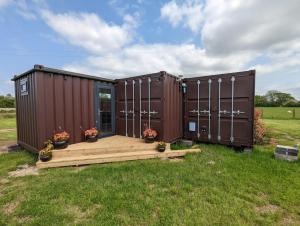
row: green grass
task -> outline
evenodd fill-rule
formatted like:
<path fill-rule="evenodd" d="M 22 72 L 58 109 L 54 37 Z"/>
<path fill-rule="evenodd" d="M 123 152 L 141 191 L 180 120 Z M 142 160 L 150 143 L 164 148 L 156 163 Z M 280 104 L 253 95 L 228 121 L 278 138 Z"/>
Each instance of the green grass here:
<path fill-rule="evenodd" d="M 56 169 L 43 170 L 39 176 L 30 176 L 23 178 L 11 178 L 8 183 L 0 186 L 0 220 L 5 225 L 14 225 L 22 222 L 23 225 L 165 225 L 232 225 L 233 221 L 235 225 L 273 225 L 283 223 L 288 220 L 292 221 L 296 224 L 300 224 L 300 164 L 280 161 L 273 159 L 270 151 L 262 147 L 256 147 L 253 154 L 237 153 L 226 147 L 211 145 L 201 145 L 202 153 L 187 156 L 183 162 L 172 162 L 157 160 L 152 160 L 89 166 L 81 170 L 72 167 Z M 7 154 L 0 157 L 0 175 L 16 166 L 16 162 L 23 163 L 27 161 L 32 162 L 34 157 L 22 152 L 13 155 Z M 14 208 L 7 214 L 6 208 Z M 267 210 L 271 208 L 276 210 Z"/>
<path fill-rule="evenodd" d="M 0 155 L 0 225 L 173 225 L 300 225 L 300 162 L 292 163 L 273 159 L 273 147 L 267 146 L 255 146 L 252 154 L 236 152 L 227 147 L 216 145 L 200 145 L 201 153 L 188 155 L 183 161 L 163 161 L 158 159 L 150 160 L 87 166 L 87 167 L 71 167 L 41 170 L 39 176 L 29 176 L 18 178 L 9 178 L 7 174 L 21 164 L 27 163 L 31 164 L 35 162 L 36 156 L 22 151 L 14 153 Z M 268 136 L 280 139 L 288 144 L 293 139 L 299 139 L 300 120 L 264 120 L 268 127 Z"/>
<path fill-rule="evenodd" d="M 277 139 L 276 140 L 280 143 L 278 144 L 288 145 L 292 145 L 299 144 L 300 146 L 300 121 L 298 120 L 276 120 L 264 119 L 263 121 L 265 122 L 267 129 L 266 137 L 270 139 L 271 138 Z"/>
<path fill-rule="evenodd" d="M 5 144 L 10 143 L 16 140 L 17 138 L 16 129 L 16 119 L 14 118 L 0 118 L 0 146 Z"/>
<path fill-rule="evenodd" d="M 13 118 L 0 118 L 0 130 L 3 129 L 9 129 L 16 128 L 16 119 L 15 117 Z"/>
<path fill-rule="evenodd" d="M 262 116 L 263 119 L 300 119 L 300 108 L 298 107 L 258 107 L 262 112 L 263 113 Z M 293 110 L 295 110 L 295 118 L 293 118 Z"/>

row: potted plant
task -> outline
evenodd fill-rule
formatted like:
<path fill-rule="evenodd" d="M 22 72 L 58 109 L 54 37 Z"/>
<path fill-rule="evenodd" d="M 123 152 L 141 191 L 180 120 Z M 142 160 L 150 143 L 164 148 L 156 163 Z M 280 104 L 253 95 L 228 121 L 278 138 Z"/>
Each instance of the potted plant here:
<path fill-rule="evenodd" d="M 162 141 L 160 141 L 159 143 L 158 141 L 157 150 L 160 152 L 164 152 L 166 148 L 166 143 Z"/>
<path fill-rule="evenodd" d="M 51 140 L 47 140 L 49 141 L 45 142 L 45 146 L 44 149 L 42 149 L 39 153 L 39 159 L 43 162 L 45 162 L 51 160 L 52 156 L 52 151 L 54 147 Z"/>
<path fill-rule="evenodd" d="M 96 128 L 92 128 L 85 131 L 85 138 L 87 142 L 96 142 L 98 140 L 98 136 L 99 132 Z"/>
<path fill-rule="evenodd" d="M 67 147 L 68 146 L 68 142 L 70 135 L 65 131 L 57 133 L 56 132 L 53 136 L 53 140 L 52 138 L 53 144 L 55 149 L 62 149 Z"/>
<path fill-rule="evenodd" d="M 157 137 L 157 132 L 154 130 L 150 128 L 146 128 L 148 129 L 145 129 L 143 133 L 144 139 L 146 143 L 152 143 L 154 142 L 156 137 Z"/>

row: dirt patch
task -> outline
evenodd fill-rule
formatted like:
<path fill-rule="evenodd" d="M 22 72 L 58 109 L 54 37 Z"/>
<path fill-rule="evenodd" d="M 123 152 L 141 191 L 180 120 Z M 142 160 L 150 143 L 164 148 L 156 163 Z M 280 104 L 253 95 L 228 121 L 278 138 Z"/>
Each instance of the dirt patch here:
<path fill-rule="evenodd" d="M 16 146 L 16 141 L 0 141 L 0 154 L 7 153 L 11 151 L 12 151 L 12 148 L 10 148 Z"/>
<path fill-rule="evenodd" d="M 9 177 L 22 177 L 32 175 L 39 175 L 39 172 L 37 168 L 38 167 L 30 166 L 27 164 L 24 165 L 19 166 L 18 165 L 17 170 L 9 172 Z"/>
<path fill-rule="evenodd" d="M 28 223 L 32 221 L 32 218 L 27 216 L 23 217 L 19 217 L 17 218 L 17 222 L 22 225 L 26 223 Z"/>
<path fill-rule="evenodd" d="M 0 184 L 5 184 L 9 183 L 9 180 L 5 178 L 1 179 L 0 180 Z"/>
<path fill-rule="evenodd" d="M 72 172 L 76 172 L 76 173 L 81 171 L 87 168 L 89 166 L 85 165 L 82 165 L 84 166 L 75 166 L 73 167 L 74 171 Z"/>
<path fill-rule="evenodd" d="M 176 157 L 172 158 L 164 157 L 159 159 L 162 159 L 160 160 L 171 162 L 180 162 L 184 161 L 184 157 Z"/>
<path fill-rule="evenodd" d="M 280 208 L 280 207 L 276 205 L 268 204 L 270 205 L 266 205 L 254 208 L 256 209 L 256 213 L 257 212 L 260 214 L 273 214 L 281 209 Z"/>
<path fill-rule="evenodd" d="M 3 213 L 6 215 L 11 215 L 19 205 L 20 204 L 22 200 L 20 199 L 16 199 L 18 200 L 14 200 L 14 201 L 7 204 L 3 207 Z"/>
<path fill-rule="evenodd" d="M 288 216 L 286 216 L 278 223 L 281 225 L 285 225 L 283 226 L 290 225 L 297 225 L 295 221 L 292 217 Z"/>
<path fill-rule="evenodd" d="M 74 217 L 74 224 L 79 224 L 86 220 L 91 216 L 98 212 L 101 208 L 101 205 L 97 204 L 95 204 L 85 211 L 81 210 L 79 206 L 72 205 L 68 205 L 66 208 L 67 213 Z"/>
<path fill-rule="evenodd" d="M 0 129 L 0 132 L 9 132 L 16 131 L 16 128 L 13 128 L 9 129 Z"/>

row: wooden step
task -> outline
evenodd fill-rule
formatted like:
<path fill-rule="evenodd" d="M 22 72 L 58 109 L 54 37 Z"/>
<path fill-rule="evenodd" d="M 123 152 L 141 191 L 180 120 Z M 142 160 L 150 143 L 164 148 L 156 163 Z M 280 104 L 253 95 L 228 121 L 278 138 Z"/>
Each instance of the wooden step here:
<path fill-rule="evenodd" d="M 176 157 L 183 156 L 188 153 L 192 153 L 201 151 L 198 149 L 187 149 L 185 150 L 179 150 L 175 151 L 167 150 L 165 152 L 151 151 L 137 151 L 131 152 L 115 153 L 95 155 L 75 156 L 66 157 L 62 158 L 53 158 L 51 161 L 45 162 L 38 161 L 36 165 L 39 168 L 50 168 L 54 167 L 73 166 L 92 164 L 99 163 L 119 162 L 124 161 L 137 160 L 157 158 L 168 157 Z"/>
<path fill-rule="evenodd" d="M 69 149 L 53 150 L 53 157 L 56 158 L 62 158 L 70 156 L 94 155 L 103 154 L 122 153 L 130 151 L 130 152 L 141 151 L 151 151 L 156 150 L 157 144 L 155 143 L 153 144 L 134 144 L 126 146 L 114 147 L 116 146 L 110 147 L 88 147 L 77 149 Z M 167 145 L 167 149 L 169 149 L 169 145 Z"/>

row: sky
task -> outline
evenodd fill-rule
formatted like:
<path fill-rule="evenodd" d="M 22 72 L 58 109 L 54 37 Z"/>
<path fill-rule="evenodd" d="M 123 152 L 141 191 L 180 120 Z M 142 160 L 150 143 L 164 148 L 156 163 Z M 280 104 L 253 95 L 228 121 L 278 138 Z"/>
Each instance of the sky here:
<path fill-rule="evenodd" d="M 256 94 L 263 94 L 269 90 L 277 90 L 290 93 L 300 100 L 300 0 L 294 0 L 205 0 L 132 0 L 128 1 L 114 0 L 103 1 L 95 0 L 48 0 L 0 0 L 0 95 L 14 94 L 14 86 L 10 79 L 15 75 L 30 69 L 36 64 L 108 78 L 118 78 L 162 71 L 167 71 L 176 75 L 182 75 L 186 77 L 199 76 L 253 69 L 256 69 Z"/>

